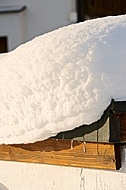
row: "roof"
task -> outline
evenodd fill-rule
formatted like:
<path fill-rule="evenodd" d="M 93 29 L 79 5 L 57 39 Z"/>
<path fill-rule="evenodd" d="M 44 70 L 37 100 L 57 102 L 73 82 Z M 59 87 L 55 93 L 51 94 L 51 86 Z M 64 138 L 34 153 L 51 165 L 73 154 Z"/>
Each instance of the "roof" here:
<path fill-rule="evenodd" d="M 61 132 L 56 135 L 55 138 L 58 139 L 69 139 L 82 141 L 101 142 L 105 142 L 122 143 L 126 143 L 126 119 L 126 101 L 116 101 L 112 100 L 111 103 L 105 111 L 101 118 L 97 121 L 89 125 L 84 125 L 74 128 L 76 129 Z"/>
<path fill-rule="evenodd" d="M 113 99 L 111 104 L 106 110 L 104 114 L 99 121 L 85 128 L 85 126 L 81 126 L 74 130 L 69 131 L 65 131 L 61 133 L 54 137 L 45 140 L 27 144 L 16 144 L 6 145 L 4 144 L 0 145 L 0 160 L 13 161 L 34 163 L 59 165 L 66 166 L 72 166 L 89 168 L 119 170 L 121 167 L 121 154 L 126 150 L 124 146 L 126 142 L 126 101 L 114 101 Z M 94 131 L 98 134 L 97 139 L 93 138 L 95 137 L 90 134 Z M 91 136 L 90 140 L 85 138 L 85 134 L 87 134 L 88 132 Z M 109 118 L 109 122 L 105 123 L 107 118 Z M 107 141 L 106 137 L 106 133 L 109 138 Z M 103 128 L 105 129 L 101 131 L 97 131 Z M 91 127 L 90 131 L 88 129 Z M 76 137 L 83 137 L 79 138 Z"/>

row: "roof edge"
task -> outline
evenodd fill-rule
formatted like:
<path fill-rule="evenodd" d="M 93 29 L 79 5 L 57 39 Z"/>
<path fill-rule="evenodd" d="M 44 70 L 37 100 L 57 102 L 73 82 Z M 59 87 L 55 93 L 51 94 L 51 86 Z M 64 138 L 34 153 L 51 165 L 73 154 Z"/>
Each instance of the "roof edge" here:
<path fill-rule="evenodd" d="M 25 5 L 16 5 L 14 6 L 0 6 L 0 14 L 3 13 L 18 13 L 23 11 L 27 8 L 26 7 Z"/>

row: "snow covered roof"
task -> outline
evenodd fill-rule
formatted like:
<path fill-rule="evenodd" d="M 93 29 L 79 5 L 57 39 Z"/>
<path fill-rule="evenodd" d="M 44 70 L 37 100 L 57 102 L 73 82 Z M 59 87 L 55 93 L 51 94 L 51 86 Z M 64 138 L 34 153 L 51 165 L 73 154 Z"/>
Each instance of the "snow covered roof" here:
<path fill-rule="evenodd" d="M 61 28 L 36 38 L 29 42 L 20 46 L 13 51 L 0 58 L 0 139 L 0 143 L 23 143 L 34 142 L 39 140 L 43 140 L 62 131 L 72 129 L 83 124 L 89 124 L 99 119 L 106 108 L 110 103 L 112 98 L 116 100 L 126 100 L 126 92 L 125 88 L 126 80 L 126 63 L 125 65 L 126 55 L 125 51 L 126 47 L 126 15 L 121 16 L 115 16 L 91 20 Z"/>

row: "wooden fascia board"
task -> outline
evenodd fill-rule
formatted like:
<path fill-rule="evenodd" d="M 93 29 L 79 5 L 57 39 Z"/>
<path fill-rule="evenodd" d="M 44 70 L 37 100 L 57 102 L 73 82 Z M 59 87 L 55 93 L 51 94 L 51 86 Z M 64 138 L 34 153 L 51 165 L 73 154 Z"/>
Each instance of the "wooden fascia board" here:
<path fill-rule="evenodd" d="M 121 166 L 120 155 L 120 147 L 118 144 L 108 143 L 97 143 L 87 142 L 89 143 L 67 140 L 59 140 L 51 138 L 49 139 L 31 144 L 8 145 L 0 145 L 0 160 L 8 161 L 27 162 L 32 163 L 49 164 L 67 166 L 72 166 L 88 168 L 107 169 L 115 170 L 120 168 Z"/>

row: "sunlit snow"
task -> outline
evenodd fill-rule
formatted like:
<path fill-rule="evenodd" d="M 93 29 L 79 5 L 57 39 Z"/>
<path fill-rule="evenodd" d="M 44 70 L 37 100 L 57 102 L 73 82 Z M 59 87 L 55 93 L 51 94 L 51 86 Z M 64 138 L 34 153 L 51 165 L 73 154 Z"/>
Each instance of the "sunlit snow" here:
<path fill-rule="evenodd" d="M 34 142 L 39 140 L 43 140 L 62 131 L 72 129 L 83 124 L 89 124 L 99 119 L 110 103 L 112 98 L 116 100 L 126 100 L 126 15 L 122 16 L 115 16 L 86 21 L 81 23 L 75 24 L 65 27 L 59 29 L 36 38 L 4 56 L 5 55 L 0 56 L 0 135 L 0 143 L 23 143 Z"/>

